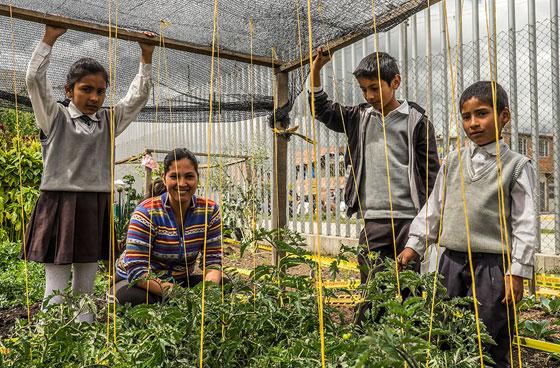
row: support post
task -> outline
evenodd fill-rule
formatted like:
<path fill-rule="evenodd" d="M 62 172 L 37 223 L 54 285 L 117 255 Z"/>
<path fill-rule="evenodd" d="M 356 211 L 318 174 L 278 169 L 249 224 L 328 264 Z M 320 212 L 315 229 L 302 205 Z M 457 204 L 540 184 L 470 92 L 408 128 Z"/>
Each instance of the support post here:
<path fill-rule="evenodd" d="M 407 29 L 408 25 L 408 21 L 404 21 L 400 26 L 399 51 L 399 57 L 401 65 L 401 71 L 400 69 L 402 79 L 401 84 L 401 97 L 404 99 L 410 99 L 409 90 L 409 64 L 408 51 L 408 34 Z"/>
<path fill-rule="evenodd" d="M 516 40 L 515 0 L 508 0 L 508 39 L 509 61 L 509 89 L 511 120 L 512 121 L 510 126 L 511 132 L 510 146 L 513 150 L 518 152 L 519 149 L 518 144 L 518 110 L 517 87 L 517 63 Z"/>
<path fill-rule="evenodd" d="M 551 32 L 551 63 L 552 101 L 553 111 L 552 116 L 557 117 L 560 112 L 560 75 L 559 71 L 560 67 L 559 48 L 559 21 L 558 0 L 550 0 Z M 553 147 L 554 167 L 554 186 L 555 236 L 555 255 L 560 254 L 560 214 L 559 212 L 560 206 L 560 124 L 557 120 L 554 129 Z"/>
<path fill-rule="evenodd" d="M 480 80 L 480 32 L 479 21 L 480 23 L 479 16 L 479 0 L 473 0 L 472 5 L 472 35 L 474 51 L 475 55 L 473 69 L 474 67 L 473 80 L 475 82 Z"/>
<path fill-rule="evenodd" d="M 288 137 L 285 135 L 274 133 L 273 179 L 273 193 L 272 226 L 273 229 L 280 229 L 286 226 L 287 222 L 287 210 L 286 206 L 287 198 L 287 149 Z M 284 72 L 276 71 L 274 87 L 276 90 L 274 94 L 274 108 L 275 110 L 283 106 L 288 102 L 289 98 L 288 73 Z M 285 256 L 285 252 L 280 251 L 273 246 L 272 255 L 272 264 L 277 267 L 281 259 Z M 275 119 L 274 124 L 276 129 L 283 129 L 281 122 Z"/>
<path fill-rule="evenodd" d="M 145 165 L 144 191 L 144 196 L 146 197 L 151 194 L 152 176 L 152 169 Z M 149 149 L 145 149 L 145 154 L 149 154 L 151 155 L 153 151 Z"/>
<path fill-rule="evenodd" d="M 535 166 L 535 170 L 534 197 L 535 215 L 537 219 L 537 227 L 536 252 L 541 253 L 540 218 L 540 206 L 541 202 L 540 189 L 539 145 L 538 94 L 538 77 L 536 27 L 536 9 L 535 0 L 528 0 L 528 19 L 529 41 L 530 99 L 530 113 L 532 130 L 531 131 L 531 149 L 532 147 L 531 157 Z"/>

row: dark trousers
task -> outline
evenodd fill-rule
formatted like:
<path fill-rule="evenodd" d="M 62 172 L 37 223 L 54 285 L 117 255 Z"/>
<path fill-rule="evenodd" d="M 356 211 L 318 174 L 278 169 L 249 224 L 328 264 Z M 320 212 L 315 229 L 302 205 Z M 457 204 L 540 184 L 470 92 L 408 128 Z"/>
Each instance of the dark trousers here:
<path fill-rule="evenodd" d="M 129 303 L 133 306 L 146 303 L 151 304 L 161 302 L 161 297 L 154 293 L 149 292 L 146 299 L 147 290 L 134 285 L 130 285 L 126 279 L 123 279 L 117 276 L 115 288 L 115 296 L 118 303 L 122 305 Z M 180 284 L 182 287 L 192 287 L 202 282 L 203 278 L 199 273 L 195 275 L 189 275 L 188 284 L 186 281 Z"/>
<path fill-rule="evenodd" d="M 377 272 L 385 270 L 384 259 L 389 258 L 394 260 L 395 255 L 391 219 L 376 219 L 374 220 L 366 220 L 365 225 L 360 234 L 359 245 L 358 261 L 360 268 L 360 277 L 362 285 L 369 279 L 373 278 Z M 396 241 L 397 255 L 403 250 L 408 238 L 408 233 L 412 219 L 394 219 L 395 237 Z M 371 303 L 365 302 L 357 306 L 355 312 L 354 323 L 359 326 L 363 325 L 366 319 L 366 312 L 371 309 Z M 378 257 L 371 257 L 371 252 L 376 252 Z M 375 318 L 380 318 L 381 314 Z"/>
<path fill-rule="evenodd" d="M 504 272 L 501 254 L 479 253 L 472 253 L 473 260 L 474 278 L 478 304 L 478 310 L 479 316 L 486 326 L 490 335 L 497 344 L 486 347 L 491 356 L 496 363 L 496 367 L 502 368 L 510 367 L 509 351 L 511 342 L 514 335 L 514 315 L 513 307 L 509 306 L 509 322 L 506 305 L 501 302 L 505 295 Z M 444 276 L 444 285 L 447 289 L 448 297 L 461 297 L 472 296 L 472 276 L 470 271 L 467 253 L 447 250 L 442 255 L 438 271 Z M 508 332 L 508 321 L 511 329 Z"/>

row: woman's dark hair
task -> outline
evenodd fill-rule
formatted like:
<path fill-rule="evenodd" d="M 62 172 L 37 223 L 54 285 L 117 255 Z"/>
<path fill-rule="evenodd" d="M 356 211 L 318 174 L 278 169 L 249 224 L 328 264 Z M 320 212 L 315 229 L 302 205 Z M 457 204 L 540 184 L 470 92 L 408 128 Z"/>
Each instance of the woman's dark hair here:
<path fill-rule="evenodd" d="M 99 62 L 94 59 L 85 57 L 87 58 L 81 58 L 72 64 L 66 78 L 66 86 L 71 89 L 73 89 L 75 84 L 79 81 L 84 77 L 88 75 L 93 74 L 102 73 L 104 79 L 109 86 L 109 76 L 106 70 Z"/>
<path fill-rule="evenodd" d="M 166 193 L 166 188 L 164 183 L 162 179 L 158 177 L 158 178 L 154 179 L 151 184 L 150 190 L 145 194 L 144 199 L 147 199 L 152 197 L 156 197 L 162 195 L 165 191 Z"/>
<path fill-rule="evenodd" d="M 176 148 L 171 151 L 165 156 L 163 164 L 164 164 L 164 169 L 163 176 L 165 176 L 169 171 L 173 162 L 183 159 L 187 159 L 190 160 L 194 167 L 196 174 L 199 175 L 198 168 L 199 163 L 195 155 L 189 150 L 185 148 Z"/>

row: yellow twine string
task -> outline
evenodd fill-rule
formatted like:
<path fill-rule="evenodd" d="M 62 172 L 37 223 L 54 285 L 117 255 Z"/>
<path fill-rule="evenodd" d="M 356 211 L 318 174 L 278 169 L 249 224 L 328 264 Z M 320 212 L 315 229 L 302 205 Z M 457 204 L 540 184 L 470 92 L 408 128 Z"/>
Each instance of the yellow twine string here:
<path fill-rule="evenodd" d="M 497 62 L 496 29 L 495 31 L 496 20 L 495 5 L 492 13 L 494 29 L 491 31 L 495 38 L 490 40 L 490 32 L 488 8 L 487 0 L 485 2 L 485 23 L 487 31 L 490 74 L 492 89 L 492 94 L 493 110 L 495 130 L 496 153 L 498 180 L 498 197 L 500 216 L 500 228 L 502 244 L 502 263 L 505 276 L 507 273 L 506 260 L 508 265 L 511 265 L 511 257 L 509 245 L 509 235 L 507 227 L 507 217 L 505 211 L 505 203 L 503 183 L 503 168 L 502 164 L 499 140 L 500 140 L 498 125 L 497 101 L 496 90 L 497 77 L 493 71 L 497 71 L 497 64 L 492 67 L 494 62 Z M 513 292 L 513 282 L 510 274 L 509 280 L 511 296 L 513 308 L 515 336 L 518 347 L 517 352 L 518 363 L 520 368 L 522 367 L 521 347 L 518 326 L 518 320 L 515 296 Z M 510 341 L 509 347 L 510 361 L 513 361 L 513 352 L 510 321 L 510 311 L 509 304 L 506 302 L 506 311 L 509 341 Z M 504 286 L 507 291 L 507 277 L 504 277 Z M 492 54 L 492 42 L 494 46 L 494 58 Z"/>
<path fill-rule="evenodd" d="M 325 342 L 324 329 L 323 306 L 323 295 L 322 272 L 320 262 L 317 262 L 317 283 L 316 283 L 318 295 L 318 313 L 319 323 L 321 358 L 321 364 L 323 368 L 326 366 L 325 357 Z M 311 0 L 307 0 L 308 35 L 309 58 L 311 62 L 313 58 L 313 41 L 312 28 L 311 5 Z M 321 232 L 321 228 L 318 220 L 314 214 L 313 219 L 313 225 L 316 226 L 316 255 L 318 260 L 321 253 L 321 246 L 320 242 Z M 317 134 L 315 124 L 312 124 L 313 142 L 312 162 L 317 162 L 317 145 L 316 141 Z M 313 121 L 315 121 L 316 114 L 314 96 L 314 89 L 311 87 L 311 113 Z M 319 201 L 319 197 L 317 192 L 319 187 L 318 177 L 316 174 L 314 178 L 315 190 L 315 196 Z M 310 76 L 312 86 L 314 86 L 314 77 L 312 72 Z M 316 171 L 320 170 L 320 165 L 316 165 Z M 317 206 L 318 211 L 319 206 Z"/>
<path fill-rule="evenodd" d="M 23 175 L 21 161 L 22 161 L 21 152 L 21 133 L 19 121 L 19 112 L 17 88 L 16 63 L 15 54 L 15 38 L 13 26 L 13 13 L 12 4 L 9 5 L 10 13 L 11 45 L 13 70 L 12 76 L 12 80 L 14 95 L 16 127 L 16 150 L 18 153 L 19 197 L 21 209 L 21 218 L 22 224 L 21 228 L 22 236 L 22 244 L 21 246 L 23 250 L 24 260 L 24 280 L 27 315 L 27 320 L 29 324 L 31 321 L 29 294 L 28 259 L 26 246 L 25 221 L 25 215 L 23 197 Z"/>
<path fill-rule="evenodd" d="M 215 60 L 214 56 L 216 47 L 218 13 L 218 1 L 214 0 L 213 28 L 212 51 L 211 66 L 210 85 L 209 108 L 209 121 L 207 131 L 208 136 L 207 143 L 208 159 L 207 157 L 208 171 L 206 176 L 205 191 L 205 197 L 207 198 L 208 193 L 211 165 L 211 144 L 213 115 L 213 99 L 214 77 L 214 66 Z M 199 368 L 203 368 L 204 334 L 205 306 L 205 300 L 206 282 L 203 280 L 202 287 L 201 314 L 200 341 Z M 204 242 L 203 245 L 203 268 L 202 272 L 204 278 L 206 274 L 206 255 L 207 251 L 206 247 L 207 243 L 208 219 L 208 200 L 206 198 L 205 211 Z"/>

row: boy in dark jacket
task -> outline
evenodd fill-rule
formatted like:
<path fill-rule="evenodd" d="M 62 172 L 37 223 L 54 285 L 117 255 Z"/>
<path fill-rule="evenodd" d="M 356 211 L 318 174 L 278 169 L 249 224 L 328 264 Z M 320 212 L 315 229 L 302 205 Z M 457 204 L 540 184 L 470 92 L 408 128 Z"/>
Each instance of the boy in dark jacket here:
<path fill-rule="evenodd" d="M 380 52 L 368 55 L 359 64 L 353 73 L 362 91 L 366 102 L 356 106 L 343 106 L 330 100 L 321 87 L 320 70 L 331 58 L 319 47 L 311 67 L 311 78 L 314 100 L 316 118 L 331 130 L 346 134 L 348 145 L 345 157 L 346 175 L 345 199 L 348 217 L 356 213 L 364 219 L 364 227 L 361 232 L 359 242 L 361 247 L 359 257 L 362 284 L 377 271 L 384 258 L 391 257 L 402 250 L 397 245 L 405 244 L 410 224 L 422 206 L 433 187 L 439 166 L 436 142 L 433 126 L 422 108 L 413 102 L 397 100 L 395 94 L 401 83 L 401 78 L 396 60 L 388 54 Z M 379 253 L 379 258 L 375 263 L 369 255 L 371 250 Z M 390 192 L 388 182 L 387 163 L 390 180 Z M 392 227 L 392 219 L 394 223 L 394 239 Z"/>

